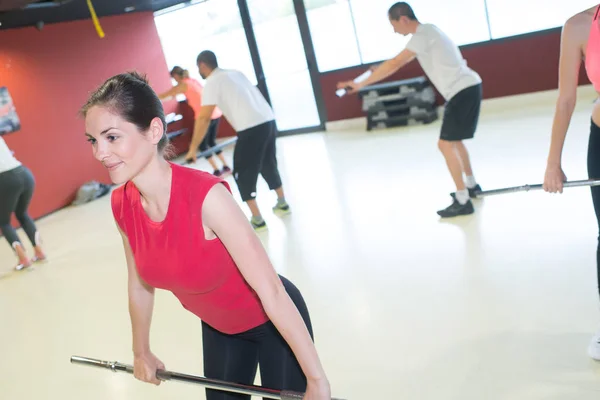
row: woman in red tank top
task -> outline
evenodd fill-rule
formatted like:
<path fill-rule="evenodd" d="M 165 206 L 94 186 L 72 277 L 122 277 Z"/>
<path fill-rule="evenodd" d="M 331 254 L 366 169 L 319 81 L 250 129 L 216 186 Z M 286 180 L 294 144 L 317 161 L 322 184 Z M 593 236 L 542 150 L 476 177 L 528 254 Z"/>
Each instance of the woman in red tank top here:
<path fill-rule="evenodd" d="M 164 111 L 160 100 L 144 78 L 135 73 L 125 73 L 110 78 L 93 94 L 82 108 L 88 140 L 92 144 L 93 154 L 107 169 L 112 181 L 119 186 L 111 195 L 112 211 L 123 241 L 128 271 L 128 291 L 134 355 L 134 376 L 143 381 L 159 384 L 155 372 L 166 367 L 151 351 L 149 336 L 155 288 L 171 291 L 185 308 L 201 319 L 202 329 L 204 374 L 208 377 L 244 384 L 252 384 L 259 364 L 262 384 L 273 389 L 306 392 L 305 399 L 327 400 L 331 399 L 329 383 L 314 345 L 310 317 L 300 291 L 288 280 L 276 273 L 261 243 L 233 197 L 226 182 L 208 173 L 171 163 L 163 157 L 168 148 Z M 240 398 L 210 389 L 206 389 L 207 400 Z"/>
<path fill-rule="evenodd" d="M 583 60 L 587 75 L 596 91 L 600 94 L 600 4 L 575 15 L 568 19 L 563 28 L 562 32 L 559 71 L 559 92 L 552 129 L 551 142 L 543 186 L 545 191 L 552 193 L 562 193 L 563 184 L 567 179 L 562 169 L 561 162 L 562 153 L 567 131 L 570 124 L 576 103 L 580 68 Z M 597 99 L 592 111 L 590 132 L 588 144 L 587 165 L 589 179 L 600 179 L 600 104 Z M 593 337 L 588 347 L 588 354 L 592 358 L 600 362 L 600 329 Z M 596 216 L 600 231 L 600 186 L 591 187 L 591 193 Z M 596 252 L 598 287 L 600 291 L 600 234 Z"/>
<path fill-rule="evenodd" d="M 178 84 L 165 92 L 158 95 L 161 100 L 165 100 L 170 98 L 179 94 L 184 94 L 188 104 L 194 112 L 195 125 L 201 109 L 203 86 L 196 80 L 189 77 L 189 72 L 176 65 L 171 71 L 170 75 Z M 200 152 L 216 146 L 216 137 L 220 120 L 222 113 L 216 106 L 211 116 L 211 120 L 205 136 L 199 147 Z M 220 170 L 214 159 L 213 154 L 210 154 L 205 157 L 213 169 L 215 177 L 232 171 L 227 164 L 221 149 L 214 152 L 220 160 L 223 166 Z"/>

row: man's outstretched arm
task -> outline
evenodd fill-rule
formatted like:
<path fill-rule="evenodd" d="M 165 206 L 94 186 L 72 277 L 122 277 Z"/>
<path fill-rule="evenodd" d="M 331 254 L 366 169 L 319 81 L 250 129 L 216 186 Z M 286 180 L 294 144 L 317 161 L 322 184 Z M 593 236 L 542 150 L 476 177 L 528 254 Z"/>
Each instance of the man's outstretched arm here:
<path fill-rule="evenodd" d="M 412 50 L 405 49 L 396 56 L 384 62 L 372 70 L 371 74 L 368 78 L 361 82 L 357 83 L 353 81 L 347 81 L 338 83 L 337 88 L 350 88 L 349 93 L 353 93 L 359 90 L 363 87 L 371 85 L 380 81 L 388 77 L 413 60 L 416 55 Z"/>

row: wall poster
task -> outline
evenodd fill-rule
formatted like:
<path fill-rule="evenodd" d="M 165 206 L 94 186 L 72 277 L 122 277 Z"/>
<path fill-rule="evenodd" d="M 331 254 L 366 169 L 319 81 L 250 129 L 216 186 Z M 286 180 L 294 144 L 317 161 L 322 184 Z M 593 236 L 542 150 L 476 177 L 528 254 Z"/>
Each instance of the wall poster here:
<path fill-rule="evenodd" d="M 20 120 L 17 114 L 16 109 L 14 105 L 11 97 L 7 87 L 0 87 L 0 136 L 18 131 L 19 131 L 21 127 Z"/>

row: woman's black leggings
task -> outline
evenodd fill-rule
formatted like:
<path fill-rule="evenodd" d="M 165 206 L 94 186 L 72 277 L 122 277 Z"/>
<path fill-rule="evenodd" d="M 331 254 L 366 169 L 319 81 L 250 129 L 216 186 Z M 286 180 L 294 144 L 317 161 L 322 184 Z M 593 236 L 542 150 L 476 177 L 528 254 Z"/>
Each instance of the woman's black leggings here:
<path fill-rule="evenodd" d="M 6 240 L 13 246 L 17 243 L 22 244 L 15 229 L 11 226 L 11 217 L 14 212 L 17 219 L 26 233 L 31 243 L 36 246 L 36 227 L 32 219 L 28 213 L 28 208 L 33 194 L 35 183 L 34 177 L 29 169 L 24 166 L 20 166 L 11 170 L 0 173 L 0 229 Z"/>
<path fill-rule="evenodd" d="M 205 136 L 199 147 L 200 151 L 203 151 L 216 146 L 216 139 L 220 118 L 215 118 L 217 119 L 212 119 L 209 125 Z M 218 150 L 213 154 L 211 154 L 205 157 L 208 159 L 215 155 L 222 153 L 222 150 Z"/>
<path fill-rule="evenodd" d="M 253 200 L 256 196 L 256 188 L 259 174 L 264 178 L 267 183 L 270 190 L 274 190 L 281 187 L 282 183 L 278 168 L 276 153 L 277 128 L 275 120 L 273 120 L 239 132 L 233 156 L 234 177 L 241 196 L 242 201 Z"/>
<path fill-rule="evenodd" d="M 587 159 L 588 175 L 589 179 L 600 179 L 600 128 L 592 120 L 591 125 L 591 130 L 589 138 Z M 594 209 L 598 222 L 599 232 L 597 250 L 597 270 L 598 288 L 600 294 L 600 186 L 592 186 L 591 191 Z"/>
<path fill-rule="evenodd" d="M 307 383 L 306 379 L 293 353 L 272 322 L 268 321 L 264 324 L 240 334 L 229 335 L 220 332 L 202 322 L 204 362 L 204 373 L 206 377 L 249 385 L 253 384 L 259 363 L 260 369 L 261 385 L 271 389 L 305 392 Z M 280 277 L 287 292 L 299 311 L 306 325 L 311 336 L 314 341 L 312 327 L 307 307 L 299 290 L 286 278 Z M 206 400 L 250 400 L 251 396 L 210 389 L 206 389 Z"/>

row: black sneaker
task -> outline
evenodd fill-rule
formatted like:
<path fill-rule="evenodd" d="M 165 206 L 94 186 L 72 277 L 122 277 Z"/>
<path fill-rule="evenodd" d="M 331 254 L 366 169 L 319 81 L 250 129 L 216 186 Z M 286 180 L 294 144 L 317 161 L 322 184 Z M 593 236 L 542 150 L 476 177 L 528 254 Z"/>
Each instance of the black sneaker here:
<path fill-rule="evenodd" d="M 450 206 L 443 210 L 438 211 L 437 214 L 443 218 L 457 217 L 455 216 L 468 215 L 474 213 L 474 208 L 470 199 L 465 204 L 461 205 L 455 198 Z"/>
<path fill-rule="evenodd" d="M 482 190 L 479 184 L 478 184 L 473 188 L 467 188 L 469 193 L 469 197 L 472 198 L 477 198 L 477 194 L 481 192 Z M 455 199 L 456 194 L 457 193 L 453 192 L 450 194 L 453 199 Z"/>

